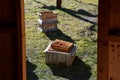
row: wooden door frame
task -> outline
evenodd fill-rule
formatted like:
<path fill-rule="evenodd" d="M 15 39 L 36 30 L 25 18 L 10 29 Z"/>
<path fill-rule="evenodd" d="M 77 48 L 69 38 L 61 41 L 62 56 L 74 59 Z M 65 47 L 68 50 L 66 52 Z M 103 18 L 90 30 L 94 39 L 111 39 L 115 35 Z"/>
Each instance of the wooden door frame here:
<path fill-rule="evenodd" d="M 24 15 L 25 17 L 24 13 L 25 15 L 24 10 L 24 0 L 16 0 L 16 4 L 18 4 L 16 6 L 17 10 L 16 8 L 17 20 L 17 25 L 18 29 L 17 27 L 18 37 L 18 80 L 26 80 L 26 48 L 25 33 L 25 20 Z"/>
<path fill-rule="evenodd" d="M 110 22 L 109 24 L 110 20 L 109 22 L 110 18 L 110 0 L 99 0 L 98 13 L 98 38 L 97 47 L 98 45 L 97 50 L 97 80 L 108 80 L 108 75 L 109 71 L 108 68 L 109 68 L 108 64 L 109 60 L 108 58 L 109 52 L 108 53 L 109 38 L 108 33 L 109 35 L 109 30 Z"/>
<path fill-rule="evenodd" d="M 98 44 L 97 51 L 98 49 L 97 54 L 97 80 L 108 80 L 108 53 L 109 55 L 108 50 L 108 30 L 109 22 L 110 6 L 110 1 L 108 0 L 99 0 L 98 13 L 99 14 L 98 17 L 98 39 L 97 46 Z M 25 43 L 25 24 L 24 20 L 25 22 L 24 15 L 24 0 L 17 0 L 19 5 L 16 7 L 20 9 L 20 11 L 17 11 L 17 15 L 18 15 L 17 19 L 18 25 L 17 24 L 18 28 L 18 50 L 19 48 L 18 53 L 19 54 L 18 56 L 19 60 L 18 58 L 19 63 L 18 61 L 19 65 L 18 63 L 19 67 L 19 80 L 26 80 L 26 58 L 25 60 L 26 55 L 25 52 L 26 54 Z M 105 18 L 106 20 L 106 21 L 104 20 Z M 106 54 L 101 54 L 104 53 Z M 22 43 L 19 43 L 20 42 Z M 103 51 L 105 52 L 102 52 Z"/>

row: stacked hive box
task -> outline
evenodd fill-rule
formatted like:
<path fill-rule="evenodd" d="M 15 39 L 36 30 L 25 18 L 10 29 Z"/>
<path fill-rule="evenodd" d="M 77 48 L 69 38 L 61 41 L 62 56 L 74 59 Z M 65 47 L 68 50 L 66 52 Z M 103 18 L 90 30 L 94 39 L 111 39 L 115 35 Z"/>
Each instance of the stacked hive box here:
<path fill-rule="evenodd" d="M 47 11 L 43 12 L 39 12 L 38 15 L 39 16 L 38 23 L 40 24 L 39 29 L 46 32 L 47 31 L 52 31 L 57 29 L 57 22 L 58 24 L 57 16 L 57 12 L 51 11 Z"/>
<path fill-rule="evenodd" d="M 56 40 L 54 41 L 46 48 L 44 52 L 45 52 L 45 59 L 46 63 L 53 63 L 58 64 L 62 63 L 68 65 L 66 66 L 71 66 L 74 60 L 76 51 L 76 45 L 75 45 L 72 43 L 60 40 Z"/>

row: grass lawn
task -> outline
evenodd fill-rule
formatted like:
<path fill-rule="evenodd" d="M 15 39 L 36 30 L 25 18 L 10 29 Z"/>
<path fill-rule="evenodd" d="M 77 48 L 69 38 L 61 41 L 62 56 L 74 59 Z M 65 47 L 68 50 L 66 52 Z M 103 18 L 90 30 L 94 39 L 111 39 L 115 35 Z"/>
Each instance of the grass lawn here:
<path fill-rule="evenodd" d="M 63 0 L 62 8 L 61 9 L 57 9 L 56 6 L 56 0 L 25 0 L 25 14 L 26 34 L 26 45 L 27 65 L 27 80 L 97 80 L 97 33 L 98 4 L 98 1 L 96 0 Z M 50 64 L 50 65 L 45 64 L 45 54 L 43 53 L 44 49 L 48 46 L 48 44 L 52 41 L 56 39 L 60 39 L 75 43 L 77 46 L 76 58 L 75 59 L 72 66 L 70 67 Z M 39 26 L 37 21 L 38 17 L 37 12 L 43 11 L 47 11 L 45 10 L 52 10 L 58 12 L 58 19 L 59 21 L 58 26 L 59 30 L 51 32 L 45 33 L 41 32 L 38 30 L 38 26 Z"/>

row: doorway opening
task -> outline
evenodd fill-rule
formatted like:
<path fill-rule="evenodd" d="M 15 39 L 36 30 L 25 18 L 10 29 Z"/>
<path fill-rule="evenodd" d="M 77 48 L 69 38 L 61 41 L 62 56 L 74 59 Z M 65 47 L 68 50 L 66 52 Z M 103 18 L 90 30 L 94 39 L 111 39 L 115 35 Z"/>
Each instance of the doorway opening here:
<path fill-rule="evenodd" d="M 97 31 L 98 27 L 97 23 L 98 15 L 98 0 L 63 0 L 62 3 L 61 8 L 57 8 L 56 5 L 56 0 L 50 1 L 52 0 L 25 0 L 25 12 L 26 40 L 26 45 L 27 65 L 27 80 L 37 80 L 41 79 L 46 80 L 53 80 L 57 79 L 68 80 L 66 79 L 75 80 L 81 80 L 79 79 L 86 80 L 97 80 Z M 45 53 L 43 52 L 50 42 L 51 42 L 56 39 L 59 39 L 71 42 L 77 45 L 76 57 L 74 61 L 72 66 L 68 67 L 64 66 L 50 65 L 46 65 L 45 62 Z M 57 25 L 58 26 L 58 30 L 56 31 L 45 33 L 38 30 L 39 25 L 37 21 L 38 17 L 37 13 L 40 12 L 44 11 L 48 11 L 49 10 L 54 11 L 58 13 L 58 18 L 57 18 L 59 22 Z"/>

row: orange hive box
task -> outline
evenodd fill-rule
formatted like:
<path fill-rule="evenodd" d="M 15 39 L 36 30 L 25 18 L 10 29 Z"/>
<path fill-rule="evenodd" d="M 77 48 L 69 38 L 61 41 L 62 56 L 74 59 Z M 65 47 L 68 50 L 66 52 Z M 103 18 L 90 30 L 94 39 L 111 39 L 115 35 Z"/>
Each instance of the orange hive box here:
<path fill-rule="evenodd" d="M 57 39 L 54 41 L 53 42 L 51 45 L 51 48 L 54 50 L 62 52 L 70 52 L 73 46 L 73 43 L 72 43 L 65 41 Z"/>

